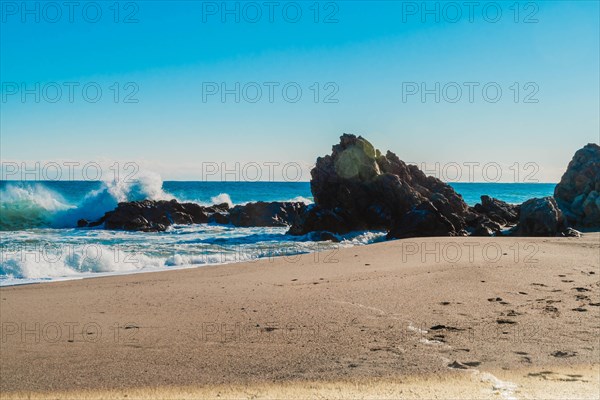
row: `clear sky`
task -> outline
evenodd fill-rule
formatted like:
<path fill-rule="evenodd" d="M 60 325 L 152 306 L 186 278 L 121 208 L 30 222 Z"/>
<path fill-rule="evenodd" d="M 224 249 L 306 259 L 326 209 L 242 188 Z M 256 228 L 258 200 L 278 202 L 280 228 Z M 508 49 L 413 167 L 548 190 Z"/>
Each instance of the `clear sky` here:
<path fill-rule="evenodd" d="M 405 161 L 429 164 L 499 163 L 507 172 L 516 162 L 523 173 L 532 172 L 525 163 L 534 163 L 536 180 L 556 183 L 574 152 L 588 142 L 599 142 L 599 61 L 599 1 L 477 2 L 403 2 L 399 1 L 275 2 L 209 2 L 193 1 L 81 2 L 68 8 L 63 2 L 2 2 L 0 50 L 1 96 L 1 154 L 3 162 L 65 161 L 134 162 L 168 180 L 203 180 L 202 163 L 296 162 L 308 166 L 319 156 L 327 154 L 342 132 L 361 134 L 382 150 L 393 150 Z"/>

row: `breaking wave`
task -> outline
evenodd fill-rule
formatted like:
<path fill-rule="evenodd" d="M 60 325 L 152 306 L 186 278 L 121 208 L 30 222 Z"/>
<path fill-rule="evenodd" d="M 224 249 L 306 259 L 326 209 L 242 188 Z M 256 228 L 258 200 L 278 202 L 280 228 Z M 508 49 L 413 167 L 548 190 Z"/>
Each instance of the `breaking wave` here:
<path fill-rule="evenodd" d="M 78 203 L 72 204 L 59 193 L 47 187 L 42 183 L 21 182 L 17 183 L 7 183 L 0 191 L 0 230 L 5 231 L 38 228 L 58 228 L 75 227 L 78 219 L 96 220 L 103 216 L 105 212 L 113 210 L 119 202 L 149 199 L 154 200 L 169 200 L 175 198 L 163 191 L 161 177 L 155 174 L 145 174 L 135 181 L 129 182 L 103 182 L 99 189 L 91 191 Z"/>

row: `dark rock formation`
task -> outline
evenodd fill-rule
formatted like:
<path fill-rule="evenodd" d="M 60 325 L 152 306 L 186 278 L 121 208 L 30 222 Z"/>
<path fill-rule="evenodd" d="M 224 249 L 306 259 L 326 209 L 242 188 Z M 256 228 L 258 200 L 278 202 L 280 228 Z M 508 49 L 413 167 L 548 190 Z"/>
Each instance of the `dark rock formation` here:
<path fill-rule="evenodd" d="M 566 221 L 554 198 L 550 197 L 536 198 L 528 200 L 520 206 L 520 214 L 519 223 L 512 233 L 517 236 L 562 236 L 567 230 Z"/>
<path fill-rule="evenodd" d="M 326 231 L 340 233 L 346 233 L 352 230 L 347 221 L 351 217 L 341 209 L 333 210 L 322 209 L 313 205 L 307 207 L 304 213 L 300 215 L 298 219 L 293 224 L 288 232 L 290 235 L 303 235 L 310 232 L 321 231 Z"/>
<path fill-rule="evenodd" d="M 176 201 L 149 201 L 120 203 L 114 211 L 108 212 L 99 221 L 78 220 L 77 227 L 91 227 L 103 224 L 106 229 L 146 231 L 163 231 L 173 224 L 219 223 L 243 227 L 258 226 L 267 227 L 290 226 L 288 233 L 295 235 L 306 235 L 311 240 L 339 241 L 339 234 L 365 230 L 387 230 L 389 239 L 425 236 L 483 236 L 506 235 L 529 236 L 577 236 L 579 232 L 568 228 L 569 223 L 584 227 L 600 228 L 600 146 L 591 143 L 577 152 L 555 192 L 556 201 L 550 197 L 529 200 L 521 205 L 514 205 L 486 196 L 481 196 L 481 203 L 469 208 L 461 197 L 452 187 L 433 177 L 426 176 L 418 167 L 404 163 L 391 151 L 383 155 L 362 137 L 344 134 L 332 149 L 332 154 L 319 158 L 311 173 L 311 188 L 315 201 L 314 205 L 307 206 L 302 203 L 274 202 L 258 202 L 229 208 L 227 204 L 205 207 L 192 203 L 180 203 Z"/>
<path fill-rule="evenodd" d="M 304 203 L 296 202 L 257 202 L 244 205 L 239 205 L 232 208 L 229 212 L 229 221 L 233 226 L 245 227 L 258 226 L 263 227 L 290 226 L 305 212 L 306 206 Z"/>
<path fill-rule="evenodd" d="M 514 205 L 485 195 L 481 197 L 481 203 L 469 208 L 469 214 L 465 217 L 468 228 L 468 233 L 472 236 L 498 236 L 503 235 L 503 231 L 513 227 L 519 222 L 520 205 Z"/>
<path fill-rule="evenodd" d="M 217 213 L 227 211 L 228 205 L 224 204 L 208 207 L 203 207 L 194 203 L 180 203 L 175 200 L 167 201 L 154 201 L 147 200 L 140 202 L 136 202 L 120 203 L 117 208 L 113 211 L 106 213 L 104 217 L 105 229 L 117 229 L 143 231 L 164 231 L 169 225 L 176 224 L 181 224 L 204 223 L 208 222 L 211 216 Z"/>
<path fill-rule="evenodd" d="M 592 143 L 587 145 L 576 152 L 561 180 L 555 189 L 554 196 L 558 205 L 563 212 L 569 224 L 577 228 L 585 228 L 600 229 L 600 146 Z"/>
<path fill-rule="evenodd" d="M 312 235 L 311 239 L 315 241 L 325 241 L 340 242 L 339 238 L 337 236 L 330 232 L 326 231 L 320 231 L 318 232 L 314 232 L 318 235 L 316 237 Z"/>
<path fill-rule="evenodd" d="M 289 229 L 291 234 L 299 235 L 314 231 L 328 231 L 339 234 L 355 230 L 392 230 L 403 236 L 409 233 L 398 226 L 400 221 L 410 221 L 414 226 L 411 232 L 418 236 L 424 236 L 433 234 L 448 236 L 465 234 L 465 217 L 469 210 L 461 196 L 448 185 L 433 177 L 428 177 L 415 166 L 406 164 L 390 151 L 384 156 L 362 137 L 348 134 L 343 134 L 340 139 L 340 143 L 332 147 L 332 154 L 317 159 L 316 165 L 311 172 L 311 189 L 316 203 Z M 389 237 L 395 237 L 393 232 Z"/>
<path fill-rule="evenodd" d="M 433 236 L 456 236 L 455 226 L 429 201 L 425 201 L 408 212 L 392 227 L 387 236 L 388 239 L 398 239 L 414 237 Z"/>
<path fill-rule="evenodd" d="M 497 199 L 492 198 L 486 195 L 481 196 L 481 203 L 475 205 L 471 210 L 486 217 L 490 220 L 504 226 L 517 224 L 519 220 L 520 210 L 520 205 L 513 205 Z"/>
<path fill-rule="evenodd" d="M 204 223 L 208 222 L 213 215 L 227 212 L 229 206 L 226 204 L 215 205 L 210 207 L 204 207 L 194 203 L 180 203 L 175 200 L 167 201 L 157 201 L 145 200 L 138 202 L 126 202 L 120 203 L 115 210 L 108 212 L 99 220 L 94 222 L 90 222 L 83 220 L 78 221 L 78 227 L 90 227 L 97 226 L 103 223 L 106 229 L 140 231 L 151 232 L 164 231 L 169 226 L 173 224 L 183 224 Z"/>
<path fill-rule="evenodd" d="M 153 232 L 166 230 L 171 224 L 193 224 L 206 223 L 229 224 L 242 227 L 259 226 L 270 227 L 290 225 L 304 214 L 307 205 L 297 202 L 260 202 L 237 206 L 230 209 L 227 203 L 207 207 L 192 203 L 180 203 L 175 200 L 167 201 L 156 201 L 147 200 L 139 202 L 121 202 L 115 210 L 105 213 L 104 217 L 94 223 L 83 219 L 77 222 L 77 227 L 91 227 L 103 224 L 106 229 Z"/>
<path fill-rule="evenodd" d="M 507 226 L 494 221 L 483 215 L 475 213 L 471 213 L 465 217 L 468 225 L 467 232 L 472 236 L 501 236 L 503 230 L 513 226 Z"/>

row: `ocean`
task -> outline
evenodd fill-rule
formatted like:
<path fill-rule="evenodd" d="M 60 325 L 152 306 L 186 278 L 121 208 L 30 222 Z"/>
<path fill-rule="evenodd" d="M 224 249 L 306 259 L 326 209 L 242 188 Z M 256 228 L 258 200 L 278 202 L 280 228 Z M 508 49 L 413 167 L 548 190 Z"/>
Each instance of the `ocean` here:
<path fill-rule="evenodd" d="M 226 202 L 233 205 L 257 201 L 301 201 L 309 204 L 313 202 L 309 182 L 196 182 L 162 181 L 158 176 L 151 176 L 132 183 L 111 183 L 92 181 L 73 181 L 35 182 L 0 181 L 0 286 L 38 282 L 193 267 L 252 260 L 265 257 L 286 256 L 293 260 L 294 255 L 371 243 L 385 240 L 385 232 L 355 232 L 340 237 L 341 243 L 315 242 L 308 236 L 297 237 L 286 235 L 286 228 L 245 228 L 208 224 L 170 227 L 166 232 L 150 233 L 114 231 L 75 228 L 78 219 L 96 220 L 116 206 L 121 201 L 174 199 L 206 205 Z M 553 195 L 555 183 L 450 183 L 469 205 L 475 205 L 484 194 L 512 203 L 521 203 L 529 198 Z"/>

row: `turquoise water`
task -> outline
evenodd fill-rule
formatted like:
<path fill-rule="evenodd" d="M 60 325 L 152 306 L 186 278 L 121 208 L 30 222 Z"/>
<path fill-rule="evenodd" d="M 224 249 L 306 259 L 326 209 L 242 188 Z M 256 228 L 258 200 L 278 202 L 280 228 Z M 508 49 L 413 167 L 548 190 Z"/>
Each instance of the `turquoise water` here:
<path fill-rule="evenodd" d="M 207 224 L 171 227 L 167 232 L 157 233 L 119 232 L 96 229 L 75 229 L 76 221 L 82 217 L 93 221 L 117 206 L 118 202 L 147 199 L 175 199 L 207 205 L 217 203 L 243 204 L 254 201 L 302 201 L 309 204 L 313 201 L 308 182 L 163 182 L 158 179 L 146 179 L 132 183 L 74 182 L 20 182 L 0 181 L 0 285 L 4 285 L 124 273 L 129 273 L 252 260 L 257 258 L 303 254 L 318 251 L 334 251 L 337 247 L 360 245 L 384 240 L 385 232 L 357 232 L 340 237 L 341 244 L 311 241 L 310 236 L 297 237 L 286 235 L 286 228 L 240 228 Z M 484 193 L 511 203 L 520 203 L 530 198 L 553 195 L 554 184 L 456 183 L 452 185 L 468 204 L 474 205 Z"/>

